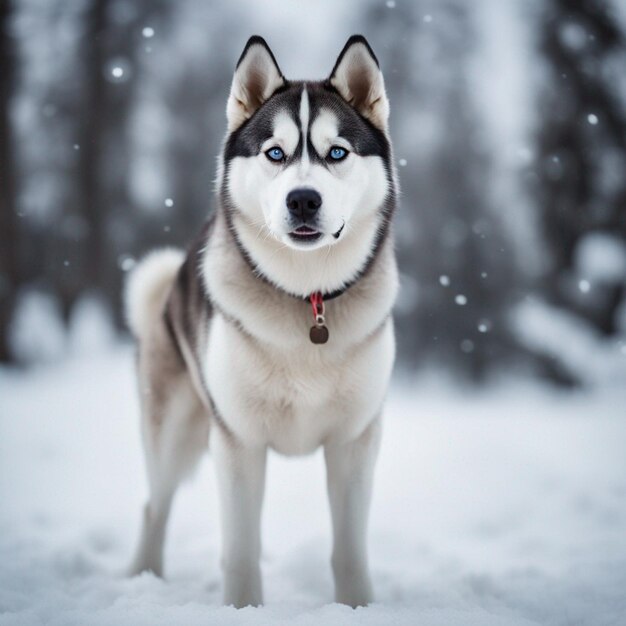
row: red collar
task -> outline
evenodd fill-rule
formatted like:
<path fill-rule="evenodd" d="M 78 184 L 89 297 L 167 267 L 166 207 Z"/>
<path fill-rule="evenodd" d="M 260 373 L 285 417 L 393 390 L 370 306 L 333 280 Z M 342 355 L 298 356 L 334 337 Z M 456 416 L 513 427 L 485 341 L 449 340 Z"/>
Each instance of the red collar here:
<path fill-rule="evenodd" d="M 313 312 L 314 324 L 311 328 L 309 334 L 311 342 L 315 344 L 324 344 L 328 341 L 329 333 L 325 323 L 325 311 L 324 298 L 322 293 L 318 291 L 313 293 L 309 296 L 309 300 L 312 306 Z"/>

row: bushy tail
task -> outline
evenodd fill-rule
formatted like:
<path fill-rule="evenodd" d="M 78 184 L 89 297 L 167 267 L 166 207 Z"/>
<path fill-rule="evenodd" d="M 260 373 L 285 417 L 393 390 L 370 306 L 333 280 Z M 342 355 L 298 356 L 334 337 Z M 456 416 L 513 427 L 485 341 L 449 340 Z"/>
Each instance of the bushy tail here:
<path fill-rule="evenodd" d="M 173 248 L 164 248 L 150 253 L 135 266 L 126 280 L 125 289 L 125 313 L 128 325 L 135 337 L 141 337 L 161 315 L 170 288 L 185 257 L 184 252 Z"/>

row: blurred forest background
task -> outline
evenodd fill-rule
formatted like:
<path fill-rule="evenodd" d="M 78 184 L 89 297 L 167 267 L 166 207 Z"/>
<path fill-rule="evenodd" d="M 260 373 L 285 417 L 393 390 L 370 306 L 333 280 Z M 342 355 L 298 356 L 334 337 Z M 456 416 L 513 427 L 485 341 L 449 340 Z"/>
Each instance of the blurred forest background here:
<path fill-rule="evenodd" d="M 265 36 L 288 78 L 320 78 L 328 74 L 347 36 L 358 31 L 367 36 L 381 61 L 392 106 L 391 126 L 402 191 L 397 230 L 403 287 L 396 309 L 400 366 L 409 371 L 434 364 L 478 382 L 502 371 L 528 371 L 564 386 L 575 386 L 610 374 L 626 357 L 626 4 L 618 0 L 465 0 L 377 0 L 208 3 L 202 0 L 0 0 L 0 361 L 26 365 L 59 357 L 81 338 L 81 321 L 97 316 L 112 338 L 124 329 L 120 303 L 124 274 L 148 248 L 165 245 L 184 246 L 212 210 L 215 166 L 225 128 L 225 105 L 234 66 L 247 38 L 255 33 Z"/>

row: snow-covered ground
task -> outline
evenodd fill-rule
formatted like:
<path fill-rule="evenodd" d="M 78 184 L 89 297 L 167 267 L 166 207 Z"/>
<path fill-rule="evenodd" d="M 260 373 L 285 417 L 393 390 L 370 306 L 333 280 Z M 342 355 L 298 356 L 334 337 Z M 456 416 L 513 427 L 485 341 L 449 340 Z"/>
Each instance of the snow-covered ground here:
<path fill-rule="evenodd" d="M 321 455 L 292 460 L 271 456 L 264 516 L 264 568 L 266 607 L 238 611 L 220 606 L 219 538 L 214 477 L 209 457 L 201 466 L 195 479 L 181 490 L 174 511 L 166 554 L 167 581 L 146 575 L 130 580 L 121 575 L 133 549 L 145 487 L 130 348 L 122 346 L 93 358 L 83 357 L 24 373 L 0 370 L 0 625 L 104 625 L 325 624 L 428 625 L 626 624 L 626 387 L 565 394 L 522 383 L 476 392 L 424 377 L 411 387 L 394 386 L 387 409 L 385 435 L 378 469 L 370 532 L 371 562 L 378 602 L 357 611 L 333 603 L 329 564 L 330 537 Z"/>

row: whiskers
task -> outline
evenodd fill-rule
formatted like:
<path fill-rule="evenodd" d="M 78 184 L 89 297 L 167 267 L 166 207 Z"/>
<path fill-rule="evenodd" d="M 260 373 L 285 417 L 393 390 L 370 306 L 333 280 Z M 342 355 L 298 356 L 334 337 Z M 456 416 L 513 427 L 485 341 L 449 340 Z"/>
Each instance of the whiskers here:
<path fill-rule="evenodd" d="M 272 260 L 278 253 L 287 248 L 289 248 L 288 244 L 287 244 L 283 242 L 276 242 L 280 244 L 278 246 L 270 256 L 268 260 Z"/>
<path fill-rule="evenodd" d="M 273 232 L 268 226 L 264 219 L 250 219 L 246 218 L 245 222 L 247 226 L 253 229 L 257 230 L 255 241 L 262 240 L 260 241 L 265 241 L 271 236 L 273 236 Z"/>

